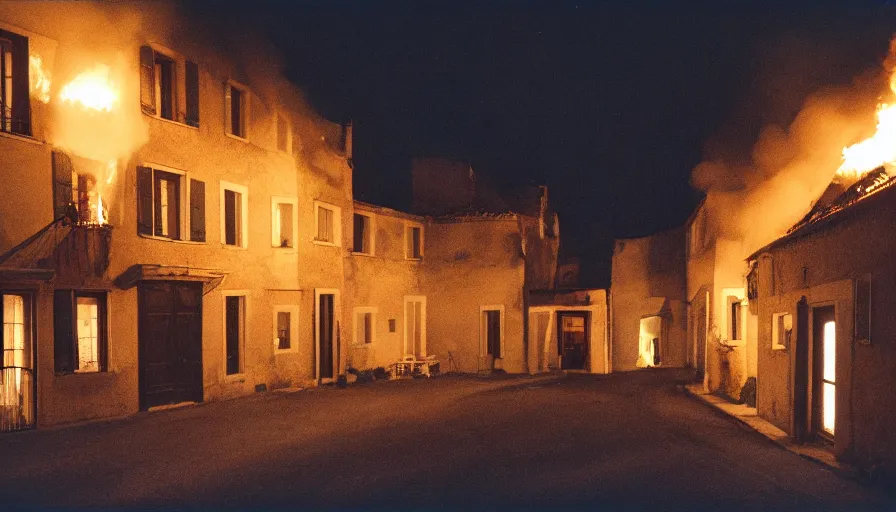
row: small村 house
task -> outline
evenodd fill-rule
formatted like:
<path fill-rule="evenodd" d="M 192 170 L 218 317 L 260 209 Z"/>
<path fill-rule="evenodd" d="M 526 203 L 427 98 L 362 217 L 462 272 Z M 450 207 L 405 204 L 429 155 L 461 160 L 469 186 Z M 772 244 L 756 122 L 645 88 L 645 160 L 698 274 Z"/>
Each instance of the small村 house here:
<path fill-rule="evenodd" d="M 799 440 L 817 440 L 829 446 L 837 457 L 872 471 L 893 465 L 896 448 L 891 434 L 894 414 L 888 405 L 896 374 L 892 341 L 896 335 L 896 323 L 889 311 L 896 302 L 892 284 L 896 276 L 892 258 L 896 246 L 893 237 L 896 208 L 896 183 L 881 167 L 848 187 L 830 187 L 842 193 L 820 200 L 810 213 L 784 236 L 749 256 L 756 269 L 751 282 L 758 308 L 759 330 L 757 407 L 759 415 Z"/>

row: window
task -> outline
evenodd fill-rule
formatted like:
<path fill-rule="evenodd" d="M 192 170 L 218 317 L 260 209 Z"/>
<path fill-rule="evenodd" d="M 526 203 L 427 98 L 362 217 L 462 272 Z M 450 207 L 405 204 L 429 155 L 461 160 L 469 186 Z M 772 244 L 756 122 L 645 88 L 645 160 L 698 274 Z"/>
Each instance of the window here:
<path fill-rule="evenodd" d="M 359 346 L 367 346 L 375 341 L 375 324 L 376 308 L 370 307 L 356 307 L 354 310 L 354 333 L 353 344 Z"/>
<path fill-rule="evenodd" d="M 165 54 L 145 44 L 140 50 L 140 90 L 142 110 L 147 114 L 197 127 L 199 126 L 199 98 L 198 65 L 190 61 L 176 58 L 171 54 Z"/>
<path fill-rule="evenodd" d="M 161 170 L 148 167 L 137 167 L 137 174 L 138 195 L 137 199 L 138 217 L 138 234 L 153 236 L 175 240 L 205 241 L 205 182 L 187 178 L 186 174 L 180 171 Z M 189 193 L 185 192 L 189 183 Z"/>
<path fill-rule="evenodd" d="M 772 350 L 785 350 L 790 346 L 793 334 L 793 319 L 791 314 L 787 313 L 776 313 L 772 315 Z"/>
<path fill-rule="evenodd" d="M 397 320 L 395 319 L 389 319 L 388 322 L 388 328 L 390 333 L 395 333 L 397 329 Z"/>
<path fill-rule="evenodd" d="M 316 230 L 315 242 L 328 245 L 340 245 L 341 233 L 340 209 L 332 205 L 315 201 L 315 208 Z"/>
<path fill-rule="evenodd" d="M 245 295 L 225 295 L 225 367 L 226 375 L 234 375 L 244 372 L 244 363 L 243 358 L 245 338 Z"/>
<path fill-rule="evenodd" d="M 289 248 L 294 248 L 297 235 L 297 198 L 274 197 L 272 200 L 272 247 Z"/>
<path fill-rule="evenodd" d="M 0 299 L 0 318 L 2 318 L 2 331 L 0 331 L 0 367 L 32 368 L 32 327 L 31 296 L 22 294 L 1 294 Z"/>
<path fill-rule="evenodd" d="M 742 312 L 743 308 L 740 297 L 735 296 L 728 296 L 728 308 L 729 306 L 728 318 L 729 328 L 728 333 L 730 341 L 740 340 L 744 340 Z"/>
<path fill-rule="evenodd" d="M 226 112 L 225 127 L 226 133 L 233 136 L 244 139 L 248 139 L 247 130 L 248 106 L 248 90 L 243 86 L 238 85 L 232 82 L 228 82 L 225 87 L 225 108 Z"/>
<path fill-rule="evenodd" d="M 291 128 L 288 118 L 282 113 L 278 113 L 277 118 L 277 149 L 282 152 L 287 153 L 291 153 L 292 139 Z"/>
<path fill-rule="evenodd" d="M 297 332 L 298 312 L 298 306 L 281 305 L 274 307 L 273 313 L 274 337 L 275 353 L 298 350 L 295 338 Z"/>
<path fill-rule="evenodd" d="M 496 359 L 503 358 L 504 353 L 503 326 L 503 314 L 504 310 L 503 306 L 484 306 L 480 308 L 481 319 L 480 334 L 480 341 L 486 354 L 490 355 Z"/>
<path fill-rule="evenodd" d="M 224 245 L 247 248 L 247 234 L 248 223 L 247 200 L 248 191 L 246 187 L 221 181 L 221 240 Z"/>
<path fill-rule="evenodd" d="M 0 30 L 0 131 L 31 136 L 29 84 L 28 38 L 5 31 Z"/>
<path fill-rule="evenodd" d="M 361 254 L 373 255 L 374 251 L 374 237 L 373 216 L 355 212 L 353 220 L 353 252 Z"/>
<path fill-rule="evenodd" d="M 54 295 L 55 369 L 56 373 L 89 373 L 106 371 L 106 347 L 107 331 L 106 292 L 85 292 L 69 290 L 57 290 Z"/>
<path fill-rule="evenodd" d="M 53 151 L 52 156 L 52 163 L 54 179 L 54 218 L 65 216 L 73 219 L 79 224 L 99 224 L 99 196 L 97 192 L 96 180 L 92 174 L 102 163 L 76 157 L 72 157 L 60 151 Z M 107 213 L 103 208 L 103 214 Z"/>
<path fill-rule="evenodd" d="M 422 225 L 416 224 L 408 224 L 405 229 L 406 247 L 406 259 L 421 259 L 423 254 L 422 252 L 423 242 L 423 230 Z"/>

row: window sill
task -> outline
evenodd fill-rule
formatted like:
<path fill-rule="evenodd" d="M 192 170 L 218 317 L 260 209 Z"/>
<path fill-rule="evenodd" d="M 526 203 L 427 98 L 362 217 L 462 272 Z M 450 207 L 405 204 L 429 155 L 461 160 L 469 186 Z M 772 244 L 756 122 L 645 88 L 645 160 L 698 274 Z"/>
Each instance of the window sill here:
<path fill-rule="evenodd" d="M 54 372 L 54 376 L 58 378 L 60 377 L 79 376 L 104 375 L 112 375 L 116 372 L 107 370 L 105 371 L 77 372 L 66 372 L 64 373 Z"/>
<path fill-rule="evenodd" d="M 745 346 L 745 341 L 743 340 L 723 340 L 719 342 L 722 346 L 731 347 L 741 347 Z"/>
<path fill-rule="evenodd" d="M 198 131 L 200 127 L 190 125 L 179 121 L 164 118 L 157 114 L 150 114 L 143 112 L 144 115 L 150 118 L 166 123 Z"/>
<path fill-rule="evenodd" d="M 356 349 L 366 349 L 371 348 L 371 347 L 375 342 L 371 341 L 373 342 L 362 344 L 353 344 L 352 343 L 351 348 Z"/>
<path fill-rule="evenodd" d="M 146 239 L 169 242 L 173 243 L 189 245 L 206 245 L 206 242 L 201 242 L 189 240 L 184 240 L 174 239 L 166 237 L 153 235 L 138 234 L 139 237 Z"/>
<path fill-rule="evenodd" d="M 359 252 L 357 252 L 353 251 L 350 253 L 354 256 L 374 257 L 376 256 L 373 253 Z"/>
<path fill-rule="evenodd" d="M 324 241 L 314 239 L 316 240 L 312 240 L 312 243 L 316 245 L 325 246 L 338 247 L 340 246 L 333 242 Z"/>
<path fill-rule="evenodd" d="M 773 346 L 772 349 L 773 352 L 786 352 L 787 348 L 786 346 Z"/>
<path fill-rule="evenodd" d="M 13 133 L 10 132 L 0 131 L 0 137 L 7 138 L 20 141 L 37 145 L 42 145 L 45 143 L 30 136 Z"/>
<path fill-rule="evenodd" d="M 274 349 L 274 353 L 275 355 L 296 354 L 298 353 L 297 347 L 293 348 L 285 349 Z"/>
<path fill-rule="evenodd" d="M 225 374 L 224 379 L 224 383 L 244 383 L 246 380 L 246 372 L 234 374 Z"/>
<path fill-rule="evenodd" d="M 422 257 L 418 258 L 410 258 L 406 257 L 405 260 L 408 261 L 419 262 L 423 260 L 423 258 Z"/>
<path fill-rule="evenodd" d="M 231 133 L 225 132 L 225 135 L 228 137 L 248 144 L 250 142 L 248 138 L 246 137 L 242 137 Z"/>
<path fill-rule="evenodd" d="M 242 245 L 233 245 L 224 243 L 220 243 L 221 247 L 225 249 L 232 250 L 247 250 L 247 247 Z"/>

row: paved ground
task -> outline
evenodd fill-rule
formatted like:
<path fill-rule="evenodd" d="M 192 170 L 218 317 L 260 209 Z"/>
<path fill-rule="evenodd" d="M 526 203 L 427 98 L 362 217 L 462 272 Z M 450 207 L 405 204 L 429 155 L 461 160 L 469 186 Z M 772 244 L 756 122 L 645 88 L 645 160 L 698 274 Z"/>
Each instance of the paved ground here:
<path fill-rule="evenodd" d="M 233 509 L 514 509 L 795 510 L 888 509 L 881 492 L 842 478 L 779 447 L 731 419 L 677 390 L 675 383 L 685 375 L 671 370 L 604 376 L 576 375 L 564 377 L 481 379 L 473 377 L 445 377 L 429 380 L 384 382 L 350 388 L 267 394 L 192 408 L 139 415 L 129 419 L 0 436 L 0 508 L 17 506 Z"/>

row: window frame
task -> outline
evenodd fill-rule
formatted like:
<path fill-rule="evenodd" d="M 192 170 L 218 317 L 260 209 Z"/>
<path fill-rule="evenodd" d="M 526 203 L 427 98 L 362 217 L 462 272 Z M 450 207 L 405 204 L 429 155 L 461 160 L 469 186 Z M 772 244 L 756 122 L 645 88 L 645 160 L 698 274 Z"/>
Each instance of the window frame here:
<path fill-rule="evenodd" d="M 272 248 L 286 252 L 295 251 L 297 247 L 298 231 L 298 197 L 276 196 L 272 196 L 271 203 L 271 242 Z M 279 219 L 278 214 L 280 204 L 288 204 L 292 206 L 292 232 L 291 237 L 292 245 L 288 246 L 282 246 L 280 239 L 280 230 L 276 229 L 277 227 L 276 223 Z"/>
<path fill-rule="evenodd" d="M 314 220 L 314 230 L 312 243 L 318 245 L 341 247 L 342 241 L 341 208 L 330 203 L 318 200 L 315 200 L 313 204 Z M 333 213 L 333 241 L 321 240 L 317 238 L 319 231 L 319 208 L 330 209 Z"/>
<path fill-rule="evenodd" d="M 225 117 L 224 122 L 224 131 L 225 135 L 231 138 L 245 142 L 249 142 L 250 131 L 249 120 L 251 112 L 251 104 L 250 100 L 251 92 L 248 86 L 229 78 L 225 83 L 224 98 L 224 113 Z M 240 91 L 240 122 L 242 134 L 233 133 L 232 118 L 232 95 L 231 88 Z"/>
<path fill-rule="evenodd" d="M 138 234 L 139 237 L 163 241 L 188 244 L 206 244 L 209 238 L 206 234 L 206 241 L 191 240 L 189 235 L 191 234 L 190 226 L 192 211 L 189 198 L 191 197 L 191 181 L 195 179 L 193 172 L 167 166 L 150 162 L 144 162 L 136 167 L 148 167 L 152 172 L 152 204 L 153 208 L 152 219 L 152 223 L 153 235 Z M 179 225 L 180 239 L 172 238 L 155 234 L 155 171 L 160 171 L 181 176 L 179 206 L 180 212 Z"/>
<path fill-rule="evenodd" d="M 790 320 L 791 328 L 790 342 L 792 343 L 794 339 L 794 332 L 793 315 L 789 312 L 778 312 L 772 314 L 771 331 L 771 351 L 785 351 L 789 349 L 789 344 L 784 342 L 780 339 L 780 335 L 778 331 L 778 322 L 789 316 Z"/>
<path fill-rule="evenodd" d="M 144 46 L 152 51 L 153 62 L 152 77 L 153 97 L 154 101 L 152 111 L 148 111 L 141 101 L 141 110 L 144 115 L 164 122 L 173 123 L 180 126 L 199 130 L 199 123 L 198 113 L 200 106 L 201 86 L 197 87 L 200 93 L 196 98 L 197 119 L 195 119 L 195 124 L 191 124 L 189 99 L 187 90 L 189 86 L 187 72 L 188 63 L 191 63 L 197 67 L 197 86 L 199 81 L 198 70 L 198 63 L 189 59 L 184 55 L 160 44 L 152 42 L 146 42 L 141 45 L 141 53 Z M 161 95 L 156 93 L 161 91 L 161 78 L 155 69 L 158 55 L 169 61 L 173 64 L 172 89 L 172 118 L 163 117 L 161 113 Z M 142 74 L 142 56 L 140 62 Z"/>
<path fill-rule="evenodd" d="M 248 249 L 248 187 L 222 180 L 220 180 L 219 208 L 220 234 L 220 243 L 222 247 L 228 247 L 240 249 Z M 226 244 L 226 212 L 225 205 L 226 191 L 228 191 L 240 194 L 240 239 L 238 244 Z"/>
<path fill-rule="evenodd" d="M 404 223 L 404 235 L 403 239 L 404 243 L 404 247 L 405 259 L 411 261 L 421 261 L 424 257 L 424 248 L 425 232 L 423 224 L 419 222 L 406 220 Z M 410 233 L 413 228 L 418 228 L 420 233 L 418 251 L 419 249 L 419 256 L 414 256 L 409 253 L 410 245 Z"/>
<path fill-rule="evenodd" d="M 295 304 L 284 305 L 280 304 L 273 306 L 272 314 L 273 326 L 274 355 L 293 353 L 298 353 L 298 345 L 297 341 L 298 331 L 299 306 Z M 290 346 L 285 349 L 279 349 L 278 314 L 286 312 L 290 314 L 289 334 Z"/>
<path fill-rule="evenodd" d="M 499 311 L 499 345 L 500 357 L 495 357 L 495 359 L 506 359 L 505 322 L 505 307 L 503 304 L 494 304 L 492 305 L 481 305 L 479 309 L 479 327 L 480 357 L 486 357 L 490 355 L 488 351 L 487 326 L 487 317 L 486 312 L 495 311 Z"/>
<path fill-rule="evenodd" d="M 4 115 L 0 116 L 0 135 L 34 141 L 32 102 L 30 63 L 31 59 L 31 43 L 34 35 L 29 32 L 27 36 L 23 31 L 0 23 L 0 39 L 8 43 L 10 59 L 16 61 L 16 54 L 24 58 L 24 63 L 13 63 L 13 71 L 10 77 L 10 103 L 8 107 L 10 114 L 9 119 Z M 21 109 L 25 112 L 19 112 L 22 117 L 19 121 L 19 130 L 14 129 L 16 119 L 13 110 Z M 0 95 L 6 92 L 5 77 L 0 76 Z M 0 97 L 0 109 L 6 104 L 5 98 Z M 0 50 L 0 60 L 5 52 Z M 8 121 L 9 129 L 5 129 Z M 20 99 L 24 95 L 24 100 Z"/>
<path fill-rule="evenodd" d="M 110 318 L 109 292 L 104 290 L 92 290 L 70 289 L 56 289 L 53 293 L 66 292 L 70 302 L 72 338 L 68 341 L 71 345 L 71 353 L 73 357 L 73 367 L 70 371 L 59 371 L 54 353 L 54 374 L 58 376 L 69 375 L 86 375 L 104 373 L 109 373 L 109 360 Z M 74 367 L 79 361 L 75 360 L 76 356 L 75 348 L 78 342 L 78 334 L 77 301 L 79 297 L 96 298 L 98 302 L 97 353 L 97 371 L 80 371 Z M 55 317 L 57 314 L 55 301 L 53 307 Z M 54 334 L 54 344 L 56 343 L 58 334 Z"/>
<path fill-rule="evenodd" d="M 351 345 L 355 348 L 367 348 L 374 345 L 377 340 L 376 331 L 378 307 L 370 306 L 358 306 L 353 308 L 352 339 Z M 358 334 L 358 330 L 362 323 L 363 315 L 371 314 L 371 320 L 370 341 L 359 340 Z"/>
<path fill-rule="evenodd" d="M 226 290 L 221 292 L 222 298 L 222 368 L 225 381 L 240 380 L 244 378 L 247 372 L 246 367 L 246 339 L 249 332 L 249 307 L 250 303 L 248 290 Z M 239 367 L 237 373 L 228 373 L 227 364 L 228 347 L 227 346 L 227 297 L 239 297 L 242 299 L 240 313 L 240 337 L 238 346 L 239 352 Z"/>
<path fill-rule="evenodd" d="M 367 212 L 355 210 L 353 213 L 352 236 L 352 254 L 356 255 L 371 256 L 375 256 L 376 226 L 376 216 L 371 212 Z M 369 251 L 361 251 L 355 246 L 354 241 L 355 232 L 354 217 L 355 215 L 367 218 L 367 226 Z"/>

